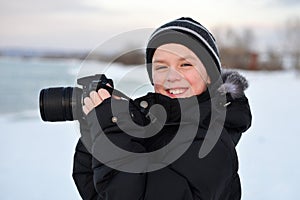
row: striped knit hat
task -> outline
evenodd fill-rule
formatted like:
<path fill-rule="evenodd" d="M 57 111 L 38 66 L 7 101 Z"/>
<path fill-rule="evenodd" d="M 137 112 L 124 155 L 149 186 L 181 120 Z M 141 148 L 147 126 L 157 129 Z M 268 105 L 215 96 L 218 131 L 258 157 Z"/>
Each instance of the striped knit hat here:
<path fill-rule="evenodd" d="M 213 36 L 206 28 L 196 21 L 190 18 L 185 18 L 183 17 L 163 25 L 154 31 L 150 37 L 146 50 L 146 59 L 147 69 L 151 83 L 153 83 L 152 76 L 152 58 L 156 49 L 160 46 L 169 43 L 174 43 L 181 44 L 187 47 L 195 53 L 203 63 L 210 78 L 213 84 L 220 76 L 221 65 L 219 55 L 218 49 L 216 45 L 215 40 Z"/>

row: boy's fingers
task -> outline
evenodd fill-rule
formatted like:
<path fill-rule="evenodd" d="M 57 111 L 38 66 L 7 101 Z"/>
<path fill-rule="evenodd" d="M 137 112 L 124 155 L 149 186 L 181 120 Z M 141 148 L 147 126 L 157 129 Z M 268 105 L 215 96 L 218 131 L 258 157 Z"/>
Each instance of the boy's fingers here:
<path fill-rule="evenodd" d="M 85 97 L 83 101 L 84 101 L 84 104 L 83 109 L 86 114 L 91 111 L 94 107 L 94 103 L 92 101 L 89 97 Z"/>
<path fill-rule="evenodd" d="M 89 95 L 94 105 L 94 107 L 95 107 L 101 103 L 103 102 L 101 101 L 103 101 L 99 95 L 96 91 L 91 91 Z"/>
<path fill-rule="evenodd" d="M 111 97 L 110 93 L 106 90 L 102 88 L 98 90 L 98 93 L 101 99 L 104 100 Z"/>
<path fill-rule="evenodd" d="M 82 107 L 84 113 L 85 113 L 86 116 L 90 111 L 85 105 Z"/>

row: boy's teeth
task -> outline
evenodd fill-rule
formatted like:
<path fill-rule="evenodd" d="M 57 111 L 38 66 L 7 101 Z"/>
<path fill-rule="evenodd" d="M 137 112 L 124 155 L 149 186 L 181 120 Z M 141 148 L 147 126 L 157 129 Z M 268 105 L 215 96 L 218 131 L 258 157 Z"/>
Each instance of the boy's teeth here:
<path fill-rule="evenodd" d="M 172 94 L 176 94 L 174 95 L 179 94 L 180 94 L 184 92 L 184 89 L 171 89 L 168 91 Z"/>

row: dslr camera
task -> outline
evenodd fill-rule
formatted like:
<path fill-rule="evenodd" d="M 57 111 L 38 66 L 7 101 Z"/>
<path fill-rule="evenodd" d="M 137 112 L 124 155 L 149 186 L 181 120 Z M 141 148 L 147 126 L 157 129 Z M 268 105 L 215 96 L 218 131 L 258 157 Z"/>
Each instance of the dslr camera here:
<path fill-rule="evenodd" d="M 112 79 L 107 79 L 104 74 L 97 74 L 90 76 L 84 77 L 77 80 L 78 85 L 82 86 L 82 88 L 76 87 L 58 87 L 42 89 L 39 96 L 39 102 L 40 114 L 43 121 L 57 122 L 58 121 L 71 121 L 81 119 L 83 116 L 82 106 L 83 104 L 83 99 L 88 96 L 91 91 L 96 91 L 101 88 L 105 88 L 111 95 L 113 91 L 113 83 Z M 107 86 L 108 83 L 111 87 Z"/>

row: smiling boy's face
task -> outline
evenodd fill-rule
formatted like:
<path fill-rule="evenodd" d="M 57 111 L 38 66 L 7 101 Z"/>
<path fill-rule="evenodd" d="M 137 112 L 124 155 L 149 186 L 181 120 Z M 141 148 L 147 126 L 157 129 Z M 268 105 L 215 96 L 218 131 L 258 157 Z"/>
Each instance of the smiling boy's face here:
<path fill-rule="evenodd" d="M 173 98 L 185 98 L 200 94 L 207 90 L 207 84 L 210 84 L 210 79 L 203 64 L 193 51 L 182 45 L 173 43 L 169 43 L 161 46 L 157 48 L 153 56 L 152 61 L 152 71 L 153 81 L 155 92 Z"/>

